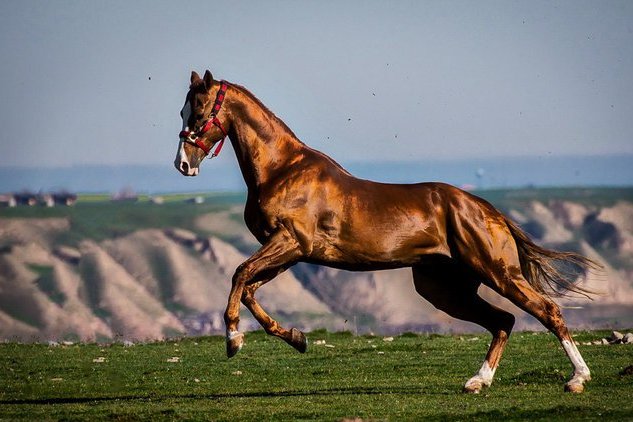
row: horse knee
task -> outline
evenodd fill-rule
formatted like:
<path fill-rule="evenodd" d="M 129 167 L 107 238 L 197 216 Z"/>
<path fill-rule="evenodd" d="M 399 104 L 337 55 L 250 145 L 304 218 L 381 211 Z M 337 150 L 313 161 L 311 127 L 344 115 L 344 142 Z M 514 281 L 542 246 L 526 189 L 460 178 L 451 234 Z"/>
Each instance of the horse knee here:
<path fill-rule="evenodd" d="M 254 299 L 255 288 L 254 290 L 252 286 L 245 286 L 244 290 L 243 290 L 241 298 L 241 302 L 245 305 L 249 304 L 254 302 L 255 298 Z"/>
<path fill-rule="evenodd" d="M 246 283 L 250 278 L 251 273 L 250 269 L 247 265 L 243 264 L 241 264 L 236 270 L 232 278 L 232 282 L 233 286 Z"/>
<path fill-rule="evenodd" d="M 500 337 L 509 338 L 515 323 L 515 319 L 514 315 L 508 312 L 490 305 L 486 304 L 486 306 L 477 309 L 473 312 L 481 318 L 477 321 L 473 321 L 484 327 L 488 331 L 496 338 Z"/>

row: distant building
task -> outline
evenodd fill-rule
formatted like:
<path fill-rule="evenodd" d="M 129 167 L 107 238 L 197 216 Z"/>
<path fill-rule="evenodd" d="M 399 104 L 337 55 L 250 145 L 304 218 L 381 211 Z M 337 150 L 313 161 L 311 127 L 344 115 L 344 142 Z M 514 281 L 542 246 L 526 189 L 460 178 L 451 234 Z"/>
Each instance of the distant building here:
<path fill-rule="evenodd" d="M 205 202 L 204 197 L 200 196 L 195 196 L 195 197 L 187 199 L 186 202 L 188 203 L 197 204 L 201 204 Z"/>
<path fill-rule="evenodd" d="M 54 205 L 72 206 L 76 204 L 77 199 L 77 195 L 67 192 L 59 192 L 51 194 L 53 201 Z"/>
<path fill-rule="evenodd" d="M 111 201 L 128 202 L 137 202 L 138 200 L 138 196 L 132 189 L 128 188 L 125 188 L 118 192 L 113 195 L 112 194 Z"/>
<path fill-rule="evenodd" d="M 4 195 L 0 195 L 0 206 L 3 207 L 15 207 L 17 204 L 15 197 L 13 194 L 8 194 Z"/>
<path fill-rule="evenodd" d="M 73 206 L 77 200 L 77 195 L 63 191 L 61 192 L 35 194 L 27 191 L 17 193 L 0 195 L 0 206 L 10 207 L 21 206 L 34 206 L 39 204 L 48 207 L 52 207 L 57 205 L 68 206 Z"/>
<path fill-rule="evenodd" d="M 39 196 L 39 200 L 40 204 L 46 207 L 53 207 L 55 206 L 55 202 L 53 198 L 52 194 L 40 194 Z"/>
<path fill-rule="evenodd" d="M 16 205 L 35 206 L 38 202 L 38 197 L 37 195 L 27 191 L 17 193 L 13 194 L 13 195 L 15 199 Z"/>

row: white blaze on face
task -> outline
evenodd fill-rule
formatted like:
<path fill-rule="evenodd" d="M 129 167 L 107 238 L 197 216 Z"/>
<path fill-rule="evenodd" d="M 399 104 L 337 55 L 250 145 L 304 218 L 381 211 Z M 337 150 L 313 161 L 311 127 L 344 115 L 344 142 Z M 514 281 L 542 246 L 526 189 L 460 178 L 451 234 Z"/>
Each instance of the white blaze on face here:
<path fill-rule="evenodd" d="M 180 164 L 178 165 L 182 166 L 182 163 L 186 163 L 190 173 L 194 170 L 191 167 L 188 158 L 185 151 L 185 143 L 181 138 L 179 145 L 177 159 Z M 187 100 L 181 111 L 182 121 L 182 131 L 189 131 L 188 122 L 191 115 L 191 104 Z"/>
<path fill-rule="evenodd" d="M 183 121 L 181 130 L 186 131 L 184 130 L 188 131 L 189 129 L 187 125 L 192 112 L 191 108 L 191 104 L 188 100 L 183 107 L 181 111 L 182 121 Z"/>

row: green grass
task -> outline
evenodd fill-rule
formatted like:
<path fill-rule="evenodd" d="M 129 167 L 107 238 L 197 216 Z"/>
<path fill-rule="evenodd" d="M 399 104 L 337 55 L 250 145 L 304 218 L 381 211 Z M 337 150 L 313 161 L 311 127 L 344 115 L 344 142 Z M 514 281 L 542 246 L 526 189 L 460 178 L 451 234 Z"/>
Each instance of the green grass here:
<path fill-rule="evenodd" d="M 259 332 L 247 334 L 247 343 L 241 353 L 229 361 L 225 356 L 223 339 L 218 337 L 194 338 L 126 347 L 118 344 L 107 346 L 82 344 L 56 347 L 10 344 L 0 344 L 0 418 L 38 420 L 234 420 L 337 420 L 356 417 L 369 420 L 457 419 L 462 420 L 519 419 L 566 420 L 601 419 L 624 420 L 633 418 L 633 375 L 619 375 L 622 370 L 633 363 L 633 345 L 579 346 L 595 377 L 581 396 L 564 393 L 562 387 L 571 368 L 557 342 L 550 334 L 515 333 L 512 337 L 492 387 L 479 395 L 461 394 L 462 384 L 479 369 L 490 338 L 484 335 L 450 336 L 404 334 L 387 343 L 379 337 L 356 337 L 346 333 L 335 334 L 319 331 L 308 336 L 311 341 L 323 339 L 334 348 L 313 344 L 303 356 L 284 343 Z M 590 332 L 577 335 L 580 341 L 601 338 L 605 333 Z M 179 357 L 179 362 L 167 362 L 171 357 Z"/>
<path fill-rule="evenodd" d="M 47 208 L 39 206 L 30 207 L 0 208 L 0 218 L 68 218 L 71 230 L 61 233 L 55 241 L 57 244 L 74 245 L 85 239 L 100 241 L 109 238 L 125 235 L 139 229 L 177 227 L 200 232 L 195 226 L 196 217 L 225 210 L 235 205 L 242 205 L 245 201 L 245 193 L 211 193 L 202 195 L 206 199 L 203 204 L 196 205 L 184 202 L 195 194 L 174 194 L 165 196 L 165 203 L 160 205 L 153 204 L 145 197 L 141 197 L 138 202 L 112 202 L 106 195 L 80 195 L 77 204 L 71 207 L 59 207 Z"/>
<path fill-rule="evenodd" d="M 609 207 L 620 201 L 633 201 L 633 188 L 629 187 L 566 187 L 562 188 L 531 188 L 509 189 L 488 189 L 473 191 L 474 194 L 487 200 L 504 211 L 513 208 L 522 208 L 533 201 L 539 201 L 547 204 L 549 201 L 560 200 L 575 202 L 589 206 Z"/>

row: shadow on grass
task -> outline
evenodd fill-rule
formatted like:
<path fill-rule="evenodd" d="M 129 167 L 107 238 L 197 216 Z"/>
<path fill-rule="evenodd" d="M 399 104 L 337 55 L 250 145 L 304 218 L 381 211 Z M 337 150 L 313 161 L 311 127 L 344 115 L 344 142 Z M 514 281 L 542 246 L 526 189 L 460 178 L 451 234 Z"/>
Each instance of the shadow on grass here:
<path fill-rule="evenodd" d="M 482 411 L 460 416 L 465 417 L 469 420 L 484 420 L 488 421 L 497 420 L 564 420 L 571 417 L 583 419 L 603 418 L 619 420 L 628 420 L 631 415 L 629 409 L 593 409 L 589 407 L 571 406 L 560 405 L 548 408 L 538 409 L 521 409 L 516 407 L 512 407 L 501 410 Z M 455 413 L 443 413 L 445 414 L 434 415 L 428 418 L 428 420 L 451 420 L 459 416 Z"/>
<path fill-rule="evenodd" d="M 458 391 L 426 391 L 422 388 L 415 386 L 408 386 L 395 389 L 367 388 L 339 388 L 305 391 L 267 391 L 236 393 L 153 395 L 136 395 L 104 397 L 77 397 L 4 400 L 0 401 L 0 406 L 40 405 L 44 406 L 59 405 L 88 404 L 134 402 L 138 403 L 170 401 L 177 400 L 224 400 L 229 399 L 295 397 L 318 397 L 354 395 L 413 395 L 417 396 L 421 394 L 434 395 L 459 395 Z M 583 419 L 603 418 L 618 420 L 628 420 L 631 411 L 627 409 L 598 409 L 590 407 L 558 405 L 552 407 L 536 409 L 523 409 L 513 406 L 507 408 L 472 412 L 457 410 L 423 416 L 427 420 L 453 420 L 457 418 L 464 420 L 526 420 L 530 419 L 543 420 L 563 420 L 571 417 Z M 160 412 L 160 416 L 176 416 L 177 412 L 173 409 L 165 409 Z M 293 419 L 298 416 L 293 414 Z M 112 417 L 118 416 L 112 413 Z"/>
<path fill-rule="evenodd" d="M 185 394 L 163 395 L 135 395 L 100 397 L 66 397 L 4 400 L 0 400 L 0 405 L 40 405 L 63 404 L 74 404 L 122 401 L 153 401 L 180 399 L 211 400 L 253 398 L 294 397 L 311 396 L 361 395 L 387 395 L 391 394 L 404 395 L 417 395 L 430 392 L 419 386 L 409 386 L 411 387 L 387 388 L 372 387 L 338 388 L 318 390 L 286 391 L 259 391 L 236 393 Z M 431 394 L 455 394 L 456 392 L 446 390 L 433 393 Z"/>
<path fill-rule="evenodd" d="M 547 384 L 557 384 L 566 382 L 566 375 L 558 369 L 553 367 L 548 367 L 544 368 L 540 368 L 518 374 L 511 378 L 511 381 L 517 384 L 521 384 L 521 383 L 542 385 Z"/>

